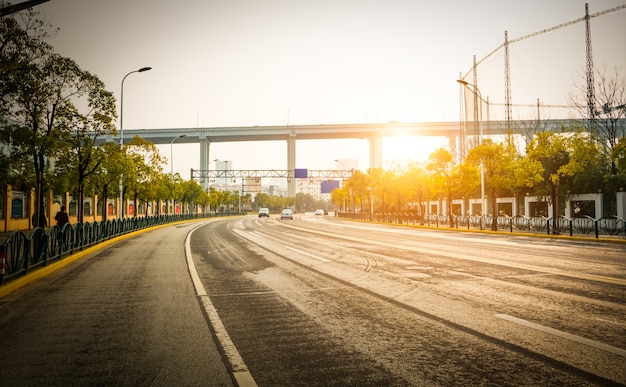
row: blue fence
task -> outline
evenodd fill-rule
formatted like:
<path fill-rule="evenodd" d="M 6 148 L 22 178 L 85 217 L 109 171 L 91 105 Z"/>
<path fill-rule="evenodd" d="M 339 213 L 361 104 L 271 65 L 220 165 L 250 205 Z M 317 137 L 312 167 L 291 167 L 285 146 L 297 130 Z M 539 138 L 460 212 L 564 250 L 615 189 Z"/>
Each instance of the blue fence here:
<path fill-rule="evenodd" d="M 585 235 L 594 234 L 595 238 L 605 235 L 618 236 L 623 234 L 626 239 L 626 221 L 620 217 L 614 216 L 605 218 L 595 219 L 588 216 L 584 217 L 568 218 L 561 216 L 554 218 L 517 216 L 513 217 L 505 216 L 498 216 L 495 220 L 497 230 L 513 232 L 520 231 L 543 233 L 551 235 L 568 235 L 573 236 L 574 234 Z M 439 227 L 491 230 L 493 225 L 494 218 L 490 215 L 480 216 L 475 215 L 467 216 L 452 216 L 452 221 L 449 216 L 438 214 L 422 215 L 414 213 L 350 212 L 339 212 L 337 216 L 356 220 L 413 225 L 421 225 Z"/>
<path fill-rule="evenodd" d="M 16 231 L 11 233 L 0 247 L 0 285 L 17 277 L 25 275 L 28 271 L 68 255 L 106 240 L 131 232 L 159 225 L 185 220 L 199 219 L 220 216 L 240 215 L 235 211 L 234 213 L 161 215 L 145 217 L 128 218 L 89 223 L 65 224 L 62 229 L 55 225 L 46 231 L 42 228 L 36 228 L 27 235 L 24 231 Z"/>

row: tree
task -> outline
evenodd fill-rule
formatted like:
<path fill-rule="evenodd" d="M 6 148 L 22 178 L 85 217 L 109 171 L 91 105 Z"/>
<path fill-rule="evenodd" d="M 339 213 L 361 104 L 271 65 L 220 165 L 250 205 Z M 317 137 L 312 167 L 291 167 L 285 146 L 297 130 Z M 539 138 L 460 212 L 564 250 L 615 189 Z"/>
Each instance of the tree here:
<path fill-rule="evenodd" d="M 81 180 L 88 171 L 90 162 L 83 162 L 85 156 L 90 159 L 91 146 L 84 136 L 74 137 L 75 133 L 85 133 L 89 130 L 112 131 L 111 121 L 115 114 L 112 94 L 104 90 L 103 84 L 94 76 L 80 69 L 74 61 L 54 53 L 51 47 L 41 40 L 48 36 L 49 26 L 37 18 L 37 14 L 30 11 L 23 20 L 23 28 L 14 19 L 5 17 L 0 19 L 1 36 L 0 45 L 1 64 L 0 69 L 0 89 L 2 97 L 0 101 L 1 123 L 10 147 L 11 160 L 21 162 L 27 158 L 31 160 L 35 174 L 35 215 L 33 219 L 33 226 L 45 226 L 44 193 L 47 179 L 46 175 L 50 158 L 74 151 Z M 86 106 L 86 111 L 80 112 L 79 106 Z"/>
<path fill-rule="evenodd" d="M 334 204 L 341 209 L 345 210 L 346 204 L 348 201 L 350 196 L 349 195 L 349 191 L 343 187 L 341 188 L 335 188 L 331 193 L 331 200 L 333 204 Z"/>
<path fill-rule="evenodd" d="M 597 70 L 595 75 L 596 83 L 594 92 L 595 104 L 593 117 L 589 117 L 587 102 L 587 87 L 586 82 L 582 82 L 576 87 L 579 91 L 573 100 L 572 104 L 580 113 L 588 124 L 588 131 L 598 138 L 604 149 L 606 154 L 611 157 L 613 149 L 618 143 L 620 138 L 626 137 L 626 127 L 624 124 L 624 118 L 626 118 L 626 79 L 617 67 L 613 74 L 607 74 L 606 69 Z M 611 175 L 618 175 L 616 160 L 611 159 Z"/>
<path fill-rule="evenodd" d="M 470 150 L 466 159 L 481 169 L 482 166 L 485 180 L 485 186 L 489 188 L 492 202 L 493 212 L 491 230 L 497 230 L 497 219 L 498 215 L 497 198 L 501 193 L 510 191 L 515 185 L 514 170 L 517 153 L 514 146 L 509 142 L 505 144 L 495 142 L 490 139 L 486 139 L 478 146 Z M 486 208 L 482 213 L 486 214 Z"/>
<path fill-rule="evenodd" d="M 106 220 L 108 215 L 107 206 L 107 202 L 109 195 L 117 192 L 119 177 L 121 173 L 124 156 L 121 149 L 118 144 L 107 142 L 100 146 L 99 150 L 101 152 L 101 161 L 94 170 L 87 178 L 87 183 L 94 187 L 94 189 L 99 195 L 102 206 L 102 219 Z"/>
<path fill-rule="evenodd" d="M 139 136 L 135 136 L 132 140 L 124 144 L 124 148 L 131 166 L 125 170 L 126 191 L 133 197 L 134 207 L 137 209 L 141 198 L 145 201 L 158 199 L 158 185 L 160 184 L 165 158 L 159 152 L 156 146 L 150 141 L 144 139 Z"/>
<path fill-rule="evenodd" d="M 588 150 L 580 147 L 584 142 L 580 133 L 570 136 L 552 132 L 546 132 L 537 134 L 530 144 L 527 151 L 527 157 L 532 160 L 541 164 L 543 181 L 538 185 L 543 188 L 543 192 L 549 195 L 554 209 L 554 221 L 556 233 L 558 231 L 558 225 L 557 220 L 560 215 L 560 203 L 559 190 L 562 185 L 573 182 L 571 178 L 582 171 L 590 162 Z"/>
<path fill-rule="evenodd" d="M 79 224 L 83 222 L 84 184 L 87 177 L 95 172 L 102 160 L 103 154 L 94 143 L 99 137 L 116 133 L 113 124 L 113 119 L 116 115 L 114 98 L 111 92 L 105 90 L 103 82 L 93 75 L 78 68 L 74 62 L 62 57 L 59 61 L 64 64 L 67 78 L 74 77 L 73 83 L 74 95 L 72 99 L 86 97 L 86 105 L 83 112 L 73 104 L 68 104 L 66 114 L 60 115 L 57 124 L 59 128 L 64 128 L 61 132 L 64 141 L 68 146 L 67 151 L 59 153 L 57 165 L 61 166 L 60 170 L 66 170 L 76 177 L 78 191 L 78 207 L 77 216 Z"/>
<path fill-rule="evenodd" d="M 438 192 L 446 195 L 447 201 L 447 207 L 449 220 L 449 224 L 453 226 L 452 201 L 452 191 L 453 193 L 455 174 L 452 154 L 443 148 L 440 148 L 431 153 L 428 159 L 427 170 L 431 173 L 431 177 Z"/>
<path fill-rule="evenodd" d="M 430 178 L 425 168 L 418 164 L 412 163 L 414 164 L 409 165 L 408 170 L 399 178 L 406 182 L 407 195 L 410 200 L 417 201 L 419 207 L 418 209 L 418 213 L 423 216 L 424 214 L 424 210 L 422 204 L 429 191 Z"/>
<path fill-rule="evenodd" d="M 388 202 L 392 195 L 391 194 L 394 190 L 394 186 L 396 186 L 395 175 L 390 171 L 383 170 L 382 168 L 372 168 L 368 169 L 366 182 L 367 186 L 365 190 L 360 189 L 356 192 L 361 192 L 370 193 L 367 196 L 376 198 L 381 212 L 386 213 L 389 207 L 389 203 Z M 397 191 L 397 187 L 395 187 L 395 191 Z"/>
<path fill-rule="evenodd" d="M 368 176 L 363 173 L 359 170 L 356 170 L 350 178 L 345 182 L 344 187 L 348 193 L 348 197 L 346 203 L 350 202 L 351 206 L 357 204 L 353 201 L 358 201 L 359 205 L 362 206 L 362 199 L 364 196 L 368 196 L 368 192 L 369 182 Z M 353 207 L 352 211 L 356 210 Z"/>
<path fill-rule="evenodd" d="M 17 107 L 17 96 L 22 81 L 20 75 L 30 67 L 35 62 L 51 51 L 51 47 L 42 41 L 51 36 L 53 32 L 47 23 L 38 17 L 38 14 L 31 10 L 26 10 L 10 17 L 6 16 L 0 18 L 0 139 L 2 143 L 12 146 L 11 131 L 21 126 L 20 122 L 13 121 L 13 115 Z M 3 184 L 10 184 L 14 187 L 27 192 L 35 185 L 34 177 L 26 166 L 32 161 L 26 154 L 18 154 L 14 152 L 6 155 L 3 151 L 0 157 L 0 179 Z M 10 4 L 0 0 L 0 7 L 6 7 Z"/>
<path fill-rule="evenodd" d="M 200 204 L 203 200 L 203 198 L 207 195 L 203 188 L 197 181 L 193 180 L 188 180 L 183 182 L 181 186 L 183 193 L 181 199 L 181 203 L 187 203 L 191 208 L 196 204 Z"/>

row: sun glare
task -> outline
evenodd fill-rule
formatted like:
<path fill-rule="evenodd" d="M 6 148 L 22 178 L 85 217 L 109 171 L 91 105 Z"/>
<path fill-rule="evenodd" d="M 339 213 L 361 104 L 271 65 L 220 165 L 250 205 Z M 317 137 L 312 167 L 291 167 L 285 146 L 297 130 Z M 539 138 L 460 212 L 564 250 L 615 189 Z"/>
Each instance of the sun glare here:
<path fill-rule="evenodd" d="M 441 147 L 448 149 L 447 139 L 443 137 L 426 137 L 404 136 L 388 137 L 383 140 L 383 158 L 386 165 L 401 163 L 406 164 L 412 162 L 421 162 L 426 161 L 432 152 Z"/>

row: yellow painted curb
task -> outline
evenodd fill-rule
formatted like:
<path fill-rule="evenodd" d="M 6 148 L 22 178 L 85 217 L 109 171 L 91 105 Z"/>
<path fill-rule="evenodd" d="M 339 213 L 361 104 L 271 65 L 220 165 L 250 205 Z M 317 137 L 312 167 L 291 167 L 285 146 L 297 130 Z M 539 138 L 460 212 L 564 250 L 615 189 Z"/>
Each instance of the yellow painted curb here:
<path fill-rule="evenodd" d="M 217 218 L 209 218 L 201 220 L 197 219 L 181 221 L 159 225 L 135 231 L 112 238 L 71 254 L 45 266 L 39 267 L 21 277 L 15 279 L 0 287 L 0 299 L 31 283 L 32 283 L 68 265 L 85 257 L 86 256 L 120 241 L 157 229 L 178 224 L 202 221 L 206 221 L 209 219 L 219 219 Z"/>

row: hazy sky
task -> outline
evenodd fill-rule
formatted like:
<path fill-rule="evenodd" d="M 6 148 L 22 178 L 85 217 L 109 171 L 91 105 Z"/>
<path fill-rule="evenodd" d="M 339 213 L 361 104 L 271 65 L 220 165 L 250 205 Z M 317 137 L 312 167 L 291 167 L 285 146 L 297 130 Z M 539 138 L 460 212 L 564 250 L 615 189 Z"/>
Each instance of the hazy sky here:
<path fill-rule="evenodd" d="M 381 122 L 394 121 L 457 121 L 459 117 L 459 85 L 454 80 L 471 68 L 474 53 L 480 59 L 503 43 L 505 29 L 512 39 L 584 16 L 584 0 L 484 0 L 462 1 L 374 0 L 105 0 L 52 0 L 38 7 L 60 31 L 51 43 L 60 54 L 73 58 L 83 68 L 99 76 L 119 100 L 121 80 L 126 73 L 144 66 L 152 66 L 152 71 L 129 76 L 124 83 L 124 128 L 186 128 L 219 126 Z M 513 101 L 535 104 L 536 98 L 560 105 L 584 69 L 584 24 L 559 31 L 551 37 L 520 43 L 520 49 L 511 47 Z M 606 17 L 592 19 L 593 54 L 597 62 L 610 68 L 626 68 L 626 12 L 622 9 Z M 211 158 L 234 160 L 235 169 L 286 168 L 286 143 L 212 144 Z M 368 150 L 366 140 L 342 141 L 338 146 L 324 142 L 298 141 L 297 167 L 314 169 L 335 167 L 334 158 L 356 158 L 367 165 Z M 501 101 L 503 73 L 501 61 L 494 57 L 479 74 L 481 92 Z M 175 169 L 188 179 L 189 168 L 199 168 L 198 146 L 175 145 Z M 591 14 L 624 4 L 623 0 L 588 0 Z M 384 151 L 387 161 L 405 151 L 401 144 L 418 147 L 415 142 L 397 141 L 393 150 L 388 141 Z M 424 158 L 427 151 L 415 149 L 412 158 Z M 550 68 L 548 76 L 536 71 Z M 169 157 L 169 145 L 162 152 Z M 567 73 L 561 81 L 556 74 Z"/>

